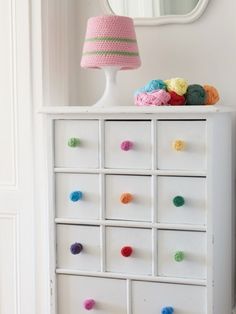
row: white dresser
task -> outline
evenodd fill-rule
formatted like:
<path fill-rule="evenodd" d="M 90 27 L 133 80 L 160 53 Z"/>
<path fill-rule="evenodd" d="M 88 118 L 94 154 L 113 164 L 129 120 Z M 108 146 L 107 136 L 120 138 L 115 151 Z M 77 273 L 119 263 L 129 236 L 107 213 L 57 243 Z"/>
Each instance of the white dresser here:
<path fill-rule="evenodd" d="M 81 314 L 90 312 L 96 314 L 231 314 L 233 306 L 233 242 L 234 222 L 232 153 L 233 149 L 231 108 L 215 106 L 182 107 L 139 108 L 135 107 L 118 107 L 99 109 L 91 107 L 46 107 L 41 111 L 47 115 L 47 131 L 48 145 L 50 258 L 51 268 L 52 314 Z"/>

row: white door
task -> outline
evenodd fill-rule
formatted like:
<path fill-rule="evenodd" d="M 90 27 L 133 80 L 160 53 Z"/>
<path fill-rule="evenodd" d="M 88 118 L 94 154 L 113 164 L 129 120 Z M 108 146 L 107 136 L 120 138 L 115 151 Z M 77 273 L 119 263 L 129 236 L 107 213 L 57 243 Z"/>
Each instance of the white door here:
<path fill-rule="evenodd" d="M 33 173 L 32 169 L 33 159 L 31 118 L 30 83 L 29 14 L 29 5 L 27 0 L 0 0 L 0 116 L 0 314 L 34 314 L 34 275 L 33 230 L 34 226 L 33 219 Z"/>

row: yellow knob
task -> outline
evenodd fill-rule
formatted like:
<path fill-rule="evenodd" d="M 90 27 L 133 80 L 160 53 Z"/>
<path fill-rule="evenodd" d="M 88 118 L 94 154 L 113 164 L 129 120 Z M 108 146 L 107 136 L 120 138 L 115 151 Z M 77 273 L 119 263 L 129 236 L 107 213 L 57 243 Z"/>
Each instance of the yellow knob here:
<path fill-rule="evenodd" d="M 184 141 L 180 140 L 175 140 L 172 145 L 173 149 L 177 151 L 181 151 L 185 149 L 185 145 L 186 146 Z"/>

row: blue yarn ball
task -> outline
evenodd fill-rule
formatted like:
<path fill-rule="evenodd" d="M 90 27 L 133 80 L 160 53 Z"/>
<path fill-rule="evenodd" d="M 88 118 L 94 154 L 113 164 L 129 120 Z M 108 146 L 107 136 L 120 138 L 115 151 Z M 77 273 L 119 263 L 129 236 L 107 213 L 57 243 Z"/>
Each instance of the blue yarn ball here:
<path fill-rule="evenodd" d="M 156 80 L 152 80 L 146 84 L 144 88 L 146 92 L 150 92 L 154 90 L 165 89 L 166 91 L 166 84 L 163 80 L 159 80 L 160 79 Z"/>
<path fill-rule="evenodd" d="M 155 90 L 159 90 L 162 89 L 166 90 L 167 86 L 165 82 L 163 80 L 157 79 L 159 80 L 152 80 L 150 81 L 144 86 L 135 91 L 134 95 L 136 96 L 137 95 L 144 92 L 151 92 Z"/>

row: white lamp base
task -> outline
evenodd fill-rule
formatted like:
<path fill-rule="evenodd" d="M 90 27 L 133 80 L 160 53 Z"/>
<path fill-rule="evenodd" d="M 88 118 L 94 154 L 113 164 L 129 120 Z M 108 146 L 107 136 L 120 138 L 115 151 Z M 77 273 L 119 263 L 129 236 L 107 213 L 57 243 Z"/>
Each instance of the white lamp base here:
<path fill-rule="evenodd" d="M 102 96 L 93 106 L 100 107 L 121 106 L 122 105 L 120 99 L 120 92 L 117 87 L 116 80 L 117 72 L 120 68 L 121 67 L 110 66 L 101 68 L 105 71 L 106 82 L 106 86 L 104 92 Z"/>

